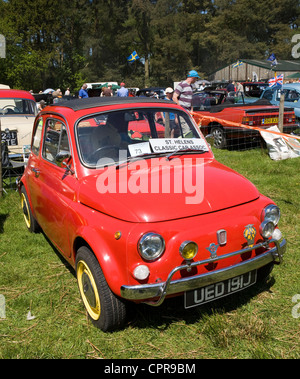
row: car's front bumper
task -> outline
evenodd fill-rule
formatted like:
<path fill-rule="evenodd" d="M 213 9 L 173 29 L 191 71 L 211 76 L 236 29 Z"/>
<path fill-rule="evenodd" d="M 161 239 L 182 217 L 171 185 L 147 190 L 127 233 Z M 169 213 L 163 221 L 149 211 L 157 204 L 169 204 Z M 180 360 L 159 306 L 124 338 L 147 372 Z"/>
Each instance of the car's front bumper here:
<path fill-rule="evenodd" d="M 272 262 L 279 264 L 282 260 L 282 257 L 286 250 L 286 241 L 284 238 L 281 243 L 275 239 L 267 242 L 263 242 L 256 245 L 221 256 L 176 267 L 170 273 L 166 281 L 154 284 L 148 284 L 129 286 L 125 285 L 121 286 L 121 296 L 126 299 L 134 301 L 143 301 L 151 305 L 156 306 L 161 305 L 166 296 L 184 292 L 226 280 L 260 268 Z M 203 265 L 223 259 L 229 258 L 236 255 L 240 255 L 250 251 L 268 247 L 271 243 L 275 243 L 275 247 L 269 249 L 265 252 L 251 259 L 247 260 L 235 265 L 211 272 L 195 276 L 187 277 L 177 280 L 171 281 L 175 273 L 181 270 L 185 270 L 197 266 Z"/>

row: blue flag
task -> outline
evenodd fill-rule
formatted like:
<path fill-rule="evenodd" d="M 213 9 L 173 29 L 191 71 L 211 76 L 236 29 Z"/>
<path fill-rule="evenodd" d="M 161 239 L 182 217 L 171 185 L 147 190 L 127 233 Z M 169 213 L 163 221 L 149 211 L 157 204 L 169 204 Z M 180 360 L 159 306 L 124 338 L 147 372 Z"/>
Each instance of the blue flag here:
<path fill-rule="evenodd" d="M 235 68 L 240 66 L 243 65 L 243 62 L 238 60 L 237 62 L 232 65 L 232 68 Z"/>
<path fill-rule="evenodd" d="M 136 51 L 133 51 L 132 53 L 127 59 L 128 62 L 132 62 L 137 60 L 138 58 L 139 60 L 139 57 Z"/>
<path fill-rule="evenodd" d="M 271 61 L 271 66 L 276 65 L 278 64 L 276 63 L 278 63 L 274 53 L 272 53 L 267 60 L 267 61 Z"/>

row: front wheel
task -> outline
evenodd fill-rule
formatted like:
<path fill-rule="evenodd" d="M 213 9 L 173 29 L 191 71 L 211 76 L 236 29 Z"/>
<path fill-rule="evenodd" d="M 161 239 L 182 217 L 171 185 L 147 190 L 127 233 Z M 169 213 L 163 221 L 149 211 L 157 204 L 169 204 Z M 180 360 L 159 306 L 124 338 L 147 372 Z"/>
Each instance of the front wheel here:
<path fill-rule="evenodd" d="M 36 233 L 40 231 L 40 228 L 32 213 L 30 206 L 30 205 L 26 191 L 24 187 L 24 185 L 21 190 L 21 206 L 23 213 L 24 219 L 28 230 L 33 233 Z"/>
<path fill-rule="evenodd" d="M 111 331 L 121 328 L 124 324 L 126 319 L 126 304 L 120 299 L 110 290 L 98 261 L 92 251 L 87 247 L 84 246 L 79 249 L 76 258 L 76 268 L 77 280 L 81 297 L 90 318 L 93 324 L 104 332 Z"/>

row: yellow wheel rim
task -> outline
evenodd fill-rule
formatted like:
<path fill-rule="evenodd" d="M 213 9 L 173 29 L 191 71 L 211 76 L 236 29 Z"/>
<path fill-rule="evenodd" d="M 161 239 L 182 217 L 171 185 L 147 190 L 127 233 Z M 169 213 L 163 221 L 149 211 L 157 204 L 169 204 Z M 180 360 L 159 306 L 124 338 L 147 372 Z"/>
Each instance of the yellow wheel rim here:
<path fill-rule="evenodd" d="M 21 197 L 21 205 L 23 212 L 25 222 L 28 228 L 30 228 L 31 224 L 30 213 L 29 206 L 26 199 L 25 195 L 22 192 Z"/>
<path fill-rule="evenodd" d="M 88 312 L 92 319 L 97 320 L 99 319 L 101 311 L 100 300 L 99 294 L 97 288 L 94 278 L 87 264 L 83 261 L 79 261 L 77 267 L 77 278 L 80 292 L 85 306 Z"/>

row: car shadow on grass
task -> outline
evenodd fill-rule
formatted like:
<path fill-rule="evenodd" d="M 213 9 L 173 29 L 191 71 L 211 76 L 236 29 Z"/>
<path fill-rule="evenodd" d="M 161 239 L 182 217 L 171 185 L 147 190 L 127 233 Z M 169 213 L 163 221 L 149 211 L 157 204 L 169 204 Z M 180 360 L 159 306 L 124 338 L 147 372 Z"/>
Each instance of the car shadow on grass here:
<path fill-rule="evenodd" d="M 203 318 L 217 313 L 221 315 L 224 314 L 229 313 L 244 306 L 254 298 L 264 292 L 272 292 L 271 287 L 276 283 L 272 273 L 267 280 L 257 283 L 251 287 L 242 291 L 199 306 L 187 309 L 184 309 L 184 301 L 183 296 L 166 299 L 164 303 L 159 307 L 155 307 L 144 304 L 134 305 L 132 311 L 132 318 L 129 322 L 131 327 L 142 328 L 159 328 L 164 330 L 174 323 L 182 321 L 188 325 L 195 324 Z"/>
<path fill-rule="evenodd" d="M 10 214 L 0 214 L 0 233 L 4 233 L 4 226 L 5 222 L 9 215 Z"/>
<path fill-rule="evenodd" d="M 127 302 L 128 306 L 128 317 L 126 327 L 138 328 L 139 329 L 150 328 L 164 330 L 168 329 L 173 324 L 179 322 L 185 322 L 185 324 L 190 325 L 197 323 L 203 318 L 217 313 L 221 315 L 234 311 L 250 302 L 255 297 L 264 292 L 272 292 L 270 288 L 274 285 L 275 280 L 271 273 L 267 279 L 258 281 L 256 284 L 244 290 L 205 304 L 204 305 L 186 309 L 184 309 L 184 296 L 180 296 L 166 299 L 163 304 L 157 307 L 144 304 L 138 304 Z M 76 278 L 76 273 L 73 267 L 63 257 L 57 249 L 43 232 L 42 232 L 46 240 L 49 244 L 54 252 L 69 272 Z M 78 296 L 80 297 L 79 291 Z M 1 223 L 1 214 L 0 221 Z"/>

